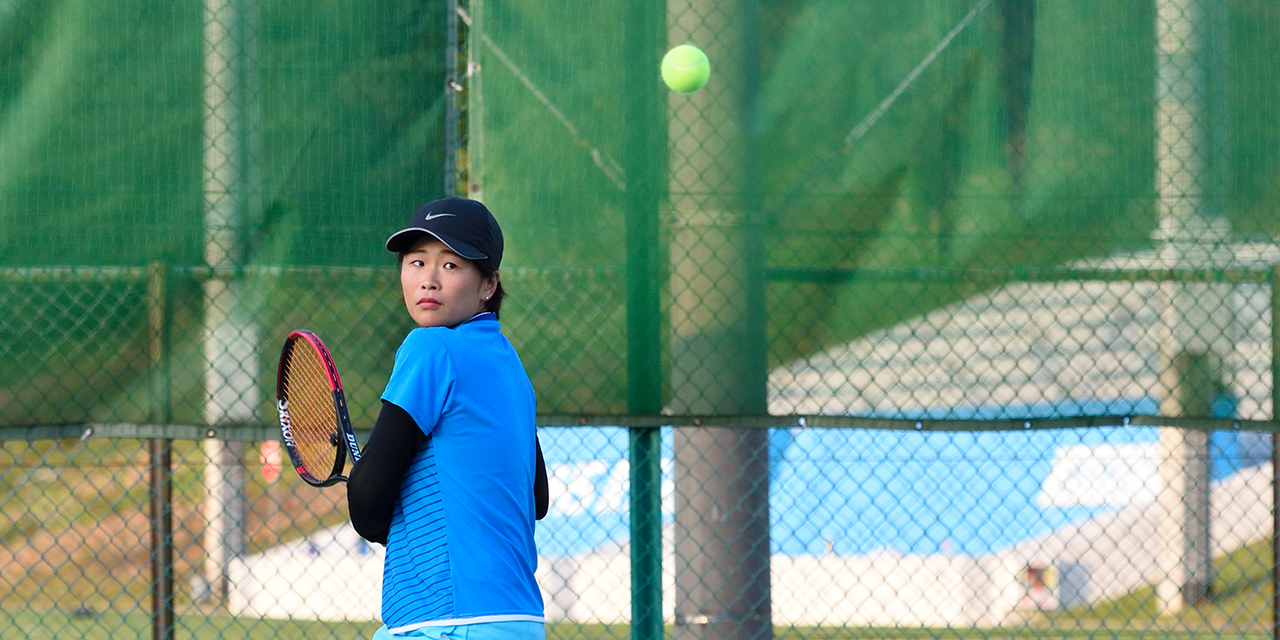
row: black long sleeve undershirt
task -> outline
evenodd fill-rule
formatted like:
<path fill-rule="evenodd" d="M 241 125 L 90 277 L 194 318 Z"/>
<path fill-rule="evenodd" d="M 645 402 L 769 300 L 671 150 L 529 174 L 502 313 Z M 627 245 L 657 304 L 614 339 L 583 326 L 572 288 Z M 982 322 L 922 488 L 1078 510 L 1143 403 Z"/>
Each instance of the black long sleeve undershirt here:
<path fill-rule="evenodd" d="M 425 443 L 427 437 L 408 413 L 395 404 L 383 402 L 381 410 L 369 439 L 362 451 L 362 459 L 353 466 L 347 483 L 349 511 L 353 526 L 362 537 L 371 542 L 386 544 L 391 521 L 404 476 L 421 446 Z M 549 507 L 548 479 L 540 443 L 535 440 L 536 458 L 534 493 L 537 519 L 543 519 Z"/>
<path fill-rule="evenodd" d="M 536 461 L 534 487 L 535 509 L 535 520 L 541 520 L 547 515 L 549 508 L 549 484 L 545 462 L 538 438 L 535 435 Z"/>

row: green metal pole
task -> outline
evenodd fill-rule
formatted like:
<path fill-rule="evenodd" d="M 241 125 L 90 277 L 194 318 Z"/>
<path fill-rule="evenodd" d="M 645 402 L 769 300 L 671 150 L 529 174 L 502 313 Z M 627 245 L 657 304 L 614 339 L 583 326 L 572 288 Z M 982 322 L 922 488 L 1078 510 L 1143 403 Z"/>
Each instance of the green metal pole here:
<path fill-rule="evenodd" d="M 658 428 L 634 427 L 630 429 L 630 451 L 631 567 L 632 613 L 631 640 L 662 640 L 664 633 L 662 602 L 662 570 L 660 446 L 660 432 Z"/>
<path fill-rule="evenodd" d="M 627 387 L 628 409 L 632 415 L 657 415 L 662 407 L 661 334 L 662 319 L 659 304 L 659 205 L 666 164 L 663 122 L 664 98 L 657 79 L 665 20 L 665 5 L 641 0 L 634 0 L 626 6 L 623 40 L 623 69 L 630 96 L 627 106 L 627 133 L 625 154 L 627 237 L 627 324 L 628 328 Z M 663 639 L 660 432 L 658 427 L 632 427 L 629 434 L 632 621 L 631 640 L 659 640 Z"/>
<path fill-rule="evenodd" d="M 442 90 L 445 100 L 445 124 L 444 128 L 445 148 L 442 195 L 446 197 L 456 197 L 459 193 L 458 189 L 460 173 L 458 165 L 461 135 L 460 122 L 460 91 L 454 88 L 462 86 L 459 71 L 460 66 L 458 4 L 458 0 L 445 0 L 446 44 L 445 49 L 445 81 Z"/>

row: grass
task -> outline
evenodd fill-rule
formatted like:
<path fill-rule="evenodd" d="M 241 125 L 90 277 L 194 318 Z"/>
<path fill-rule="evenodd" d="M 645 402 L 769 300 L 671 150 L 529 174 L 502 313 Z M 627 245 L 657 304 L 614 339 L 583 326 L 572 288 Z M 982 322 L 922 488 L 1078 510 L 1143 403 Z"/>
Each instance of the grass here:
<path fill-rule="evenodd" d="M 83 441 L 0 442 L 0 494 L 8 497 L 0 503 L 0 585 L 0 606 L 9 611 L 28 610 L 57 611 L 87 607 L 97 612 L 145 610 L 149 599 L 149 530 L 146 450 L 138 440 L 95 438 Z M 346 520 L 344 491 L 321 491 L 302 485 L 295 473 L 283 473 L 276 483 L 268 486 L 253 470 L 257 468 L 257 447 L 245 444 L 247 552 L 251 553 Z M 199 472 L 204 456 L 199 443 L 184 441 L 174 443 L 173 510 L 174 567 L 179 607 L 187 603 L 186 584 L 204 560 L 201 536 L 206 523 L 198 508 L 204 492 Z"/>
<path fill-rule="evenodd" d="M 0 640 L 62 640 L 70 637 L 88 640 L 131 638 L 150 638 L 152 632 L 150 616 L 144 612 L 124 613 L 110 611 L 92 615 L 81 615 L 65 610 L 35 611 L 2 609 L 0 613 Z M 175 626 L 175 637 L 196 640 L 230 638 L 256 640 L 308 640 L 369 638 L 380 625 L 372 622 L 349 622 L 333 623 L 284 620 L 233 618 L 227 616 L 188 614 L 178 616 Z"/>
<path fill-rule="evenodd" d="M 1270 571 L 1272 564 L 1272 554 L 1269 541 L 1260 541 L 1214 559 L 1214 577 L 1209 597 L 1177 616 L 1161 615 L 1153 586 L 1145 586 L 1119 598 L 1082 608 L 1069 610 L 1046 617 L 1043 623 L 1058 627 L 1071 625 L 1099 629 L 1114 629 L 1121 627 L 1146 626 L 1169 629 L 1233 629 L 1245 633 L 1269 634 L 1272 621 Z"/>
<path fill-rule="evenodd" d="M 939 628 L 779 627 L 774 630 L 775 640 L 958 640 L 976 638 L 987 640 L 1106 640 L 1178 640 L 1210 636 L 1203 630 L 1156 627 L 1139 628 L 1078 627 L 1067 629 L 1024 626 L 1004 628 Z M 124 614 L 109 612 L 90 616 L 59 610 L 41 612 L 0 610 L 0 640 L 51 640 L 69 638 L 88 640 L 151 637 L 151 621 L 145 613 Z M 310 640 L 370 638 L 379 625 L 371 622 L 316 622 L 284 620 L 232 618 L 218 615 L 188 614 L 179 616 L 175 626 L 175 637 L 196 640 L 230 638 L 286 640 Z M 629 625 L 549 623 L 547 627 L 547 640 L 629 640 Z M 1261 640 L 1271 637 L 1269 633 L 1219 633 L 1212 635 Z M 668 625 L 663 633 L 666 639 L 674 638 L 674 629 Z"/>

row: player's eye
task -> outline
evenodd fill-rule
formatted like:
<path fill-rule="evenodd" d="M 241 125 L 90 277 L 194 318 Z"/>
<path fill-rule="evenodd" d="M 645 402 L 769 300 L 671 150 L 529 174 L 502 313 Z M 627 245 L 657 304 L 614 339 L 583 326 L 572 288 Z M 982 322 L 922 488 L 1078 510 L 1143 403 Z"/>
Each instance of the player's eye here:
<path fill-rule="evenodd" d="M 445 269 L 453 270 L 452 269 L 457 269 L 457 264 L 453 262 L 447 262 L 443 265 Z"/>
<path fill-rule="evenodd" d="M 419 268 L 423 267 L 425 263 L 421 260 L 413 260 L 409 263 L 414 267 Z"/>

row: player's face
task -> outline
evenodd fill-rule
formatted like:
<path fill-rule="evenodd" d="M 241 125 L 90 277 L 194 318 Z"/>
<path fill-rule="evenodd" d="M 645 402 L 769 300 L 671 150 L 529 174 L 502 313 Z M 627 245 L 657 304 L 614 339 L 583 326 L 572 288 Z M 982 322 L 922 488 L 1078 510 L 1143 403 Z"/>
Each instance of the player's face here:
<path fill-rule="evenodd" d="M 498 280 L 497 274 L 485 279 L 474 263 L 457 255 L 444 244 L 430 236 L 425 236 L 404 256 L 400 270 L 403 295 L 408 312 L 420 327 L 454 327 L 485 310 L 485 300 L 494 294 Z"/>

